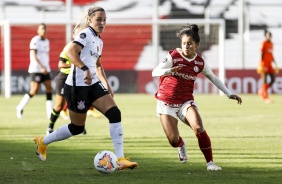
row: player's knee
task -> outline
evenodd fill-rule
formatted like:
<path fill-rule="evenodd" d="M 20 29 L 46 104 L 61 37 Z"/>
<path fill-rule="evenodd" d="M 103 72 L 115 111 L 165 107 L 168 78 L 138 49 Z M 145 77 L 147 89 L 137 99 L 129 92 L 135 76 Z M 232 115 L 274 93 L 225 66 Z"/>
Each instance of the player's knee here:
<path fill-rule="evenodd" d="M 107 111 L 106 111 L 105 115 L 108 119 L 110 124 L 111 123 L 116 123 L 121 122 L 121 113 L 117 106 L 115 106 L 111 108 Z"/>
<path fill-rule="evenodd" d="M 80 134 L 84 131 L 85 125 L 81 126 L 78 126 L 72 123 L 71 122 L 68 126 L 69 130 L 70 131 L 72 135 L 76 135 Z"/>

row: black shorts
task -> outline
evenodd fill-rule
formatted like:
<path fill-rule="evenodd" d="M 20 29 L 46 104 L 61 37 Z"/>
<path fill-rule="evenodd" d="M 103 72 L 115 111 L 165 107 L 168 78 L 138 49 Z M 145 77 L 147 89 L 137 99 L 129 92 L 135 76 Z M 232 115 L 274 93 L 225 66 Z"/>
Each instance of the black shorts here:
<path fill-rule="evenodd" d="M 30 80 L 34 82 L 41 83 L 45 81 L 53 79 L 52 78 L 52 74 L 50 73 L 45 74 L 41 73 L 30 73 Z"/>
<path fill-rule="evenodd" d="M 56 86 L 55 91 L 56 89 L 56 94 L 62 96 L 64 95 L 64 88 L 65 82 L 67 78 L 68 74 L 66 74 L 61 72 L 60 71 L 56 77 L 55 82 L 56 82 Z"/>
<path fill-rule="evenodd" d="M 64 95 L 68 105 L 68 109 L 77 113 L 86 113 L 93 102 L 99 98 L 105 95 L 109 94 L 108 90 L 103 86 L 101 82 L 98 82 L 90 86 L 75 86 L 75 87 L 65 84 L 64 91 Z"/>

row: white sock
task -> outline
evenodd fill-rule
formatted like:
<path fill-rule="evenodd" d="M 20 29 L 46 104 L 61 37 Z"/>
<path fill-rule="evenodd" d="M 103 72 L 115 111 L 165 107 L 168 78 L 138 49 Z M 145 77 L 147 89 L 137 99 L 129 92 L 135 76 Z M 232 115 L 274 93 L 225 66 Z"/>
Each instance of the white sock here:
<path fill-rule="evenodd" d="M 53 108 L 53 104 L 52 100 L 46 100 L 46 110 L 47 118 L 49 119 L 51 115 Z"/>
<path fill-rule="evenodd" d="M 73 136 L 68 127 L 68 124 L 66 124 L 59 127 L 59 128 L 50 134 L 44 137 L 44 144 L 47 145 L 53 142 L 54 142 L 66 139 L 72 136 Z"/>
<path fill-rule="evenodd" d="M 123 142 L 123 131 L 121 122 L 117 123 L 111 123 L 109 124 L 110 134 L 114 148 L 116 156 L 118 157 L 116 158 L 124 157 Z"/>
<path fill-rule="evenodd" d="M 26 105 L 29 101 L 31 97 L 27 94 L 26 93 L 20 102 L 17 107 L 17 109 L 22 110 L 23 110 Z"/>

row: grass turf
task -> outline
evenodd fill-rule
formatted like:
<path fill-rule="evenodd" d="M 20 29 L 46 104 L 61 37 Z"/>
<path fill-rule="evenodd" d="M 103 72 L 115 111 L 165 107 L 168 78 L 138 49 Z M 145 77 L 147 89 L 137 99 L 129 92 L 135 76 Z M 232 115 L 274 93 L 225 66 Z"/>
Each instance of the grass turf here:
<path fill-rule="evenodd" d="M 45 95 L 34 96 L 24 110 L 24 119 L 20 120 L 16 118 L 15 107 L 23 96 L 14 96 L 10 99 L 0 98 L 1 121 L 0 126 L 0 146 L 1 150 L 0 163 L 0 183 L 38 183 L 42 184 L 58 183 L 62 184 L 77 183 L 191 183 L 249 183 L 280 183 L 282 178 L 281 172 L 282 164 L 281 104 L 282 100 L 280 95 L 270 95 L 274 99 L 274 104 L 264 104 L 257 95 L 242 95 L 243 103 L 240 107 L 236 102 L 217 95 L 194 95 L 206 129 L 212 142 L 215 163 L 224 169 L 219 172 L 206 171 L 204 158 L 198 147 L 197 140 L 191 129 L 179 122 L 180 135 L 186 140 L 189 160 L 185 165 L 178 162 L 177 149 L 170 147 L 165 136 L 159 121 L 155 114 L 155 100 L 152 95 L 132 94 L 116 94 L 115 99 L 122 112 L 122 116 L 124 135 L 124 148 L 126 156 L 139 163 L 138 169 L 119 171 L 107 175 L 99 173 L 94 169 L 93 160 L 96 153 L 102 150 L 113 150 L 108 127 L 108 122 L 105 117 L 99 118 L 88 117 L 86 125 L 87 135 L 79 135 L 63 141 L 50 144 L 47 151 L 47 159 L 44 163 L 37 158 L 33 140 L 36 135 L 44 135 L 49 122 L 45 112 Z M 56 128 L 69 122 L 59 118 L 55 126 Z"/>

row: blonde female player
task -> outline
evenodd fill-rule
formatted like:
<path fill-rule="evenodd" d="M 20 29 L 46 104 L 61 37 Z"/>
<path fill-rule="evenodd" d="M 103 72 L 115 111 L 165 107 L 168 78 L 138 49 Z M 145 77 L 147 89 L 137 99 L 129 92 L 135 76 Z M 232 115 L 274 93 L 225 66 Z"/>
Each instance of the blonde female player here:
<path fill-rule="evenodd" d="M 71 66 L 71 62 L 66 55 L 66 53 L 68 50 L 72 42 L 70 42 L 65 46 L 63 50 L 60 54 L 60 60 L 58 64 L 59 71 L 55 79 L 56 83 L 56 97 L 55 104 L 51 113 L 49 125 L 46 131 L 46 136 L 54 131 L 54 126 L 60 114 L 62 114 L 63 110 L 65 114 L 66 112 L 67 114 L 66 109 L 64 111 L 64 106 L 67 105 L 64 96 L 64 88 L 65 82 L 70 71 Z M 99 117 L 99 115 L 93 107 L 91 106 L 89 110 L 87 111 L 87 115 L 90 114 L 94 117 Z M 62 116 L 67 120 L 69 120 L 69 119 L 68 115 L 64 115 L 66 116 Z M 87 134 L 86 129 L 81 133 L 83 134 Z"/>
<path fill-rule="evenodd" d="M 179 158 L 182 163 L 187 162 L 188 158 L 185 140 L 179 135 L 178 124 L 178 118 L 183 122 L 192 128 L 198 140 L 199 146 L 206 160 L 207 166 L 207 170 L 221 170 L 221 167 L 214 164 L 213 159 L 212 148 L 210 139 L 203 125 L 203 123 L 195 102 L 194 101 L 193 93 L 194 83 L 199 73 L 203 74 L 216 86 L 227 95 L 229 99 L 237 100 L 238 104 L 243 103 L 240 97 L 231 93 L 219 79 L 217 76 L 215 76 L 203 58 L 198 54 L 196 52 L 200 42 L 200 37 L 198 33 L 199 29 L 196 24 L 182 27 L 178 32 L 178 36 L 181 40 L 181 48 L 177 48 L 173 50 L 169 51 L 166 58 L 154 69 L 152 73 L 153 77 L 160 77 L 159 84 L 159 88 L 155 96 L 157 99 L 157 112 L 168 140 L 172 147 L 178 148 Z"/>
<path fill-rule="evenodd" d="M 37 146 L 37 154 L 42 161 L 46 161 L 46 153 L 47 145 L 53 142 L 60 141 L 79 134 L 83 132 L 86 119 L 86 113 L 90 106 L 92 106 L 106 116 L 109 120 L 110 135 L 112 140 L 116 156 L 118 157 L 118 165 L 119 169 L 123 169 L 128 168 L 133 169 L 139 165 L 135 162 L 131 162 L 124 157 L 123 142 L 123 133 L 121 119 L 121 113 L 113 98 L 113 93 L 108 82 L 101 63 L 101 57 L 103 45 L 100 35 L 104 30 L 106 25 L 106 13 L 104 9 L 100 7 L 90 7 L 82 16 L 75 28 L 80 30 L 76 36 L 67 53 L 67 56 L 72 63 L 71 70 L 67 78 L 64 90 L 64 94 L 67 101 L 71 123 L 61 126 L 57 130 L 46 136 L 38 136 L 34 139 Z"/>

